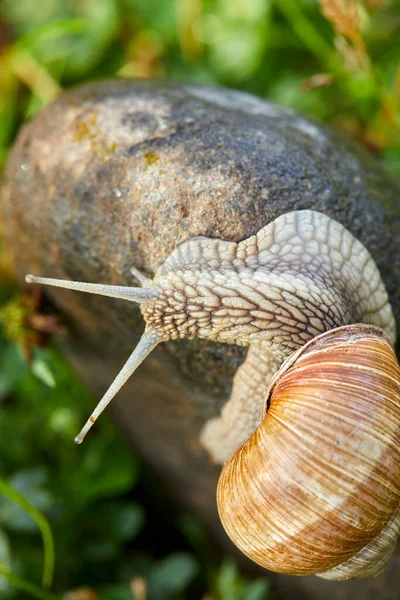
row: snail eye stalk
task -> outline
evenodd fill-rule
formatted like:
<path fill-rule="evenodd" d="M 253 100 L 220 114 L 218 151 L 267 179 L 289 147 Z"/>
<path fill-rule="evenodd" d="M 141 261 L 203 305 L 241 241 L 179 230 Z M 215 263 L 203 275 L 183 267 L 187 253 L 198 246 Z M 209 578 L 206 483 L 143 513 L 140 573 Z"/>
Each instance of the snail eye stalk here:
<path fill-rule="evenodd" d="M 122 369 L 96 407 L 92 414 L 79 434 L 75 437 L 75 442 L 80 444 L 99 416 L 129 378 L 148 355 L 162 340 L 158 334 L 147 330 L 146 329 L 139 342 Z M 158 288 L 154 287 L 147 287 L 143 288 L 124 286 L 117 286 L 79 282 L 41 277 L 36 277 L 32 275 L 27 275 L 25 279 L 27 283 L 34 283 L 47 285 L 110 297 L 141 303 L 153 300 L 157 298 L 159 294 Z"/>
<path fill-rule="evenodd" d="M 161 341 L 159 335 L 153 332 L 145 331 L 136 347 L 106 393 L 100 401 L 79 434 L 75 438 L 75 443 L 80 444 L 99 416 L 130 377 L 139 366 L 150 353 Z"/>
<path fill-rule="evenodd" d="M 118 286 L 80 282 L 42 277 L 38 277 L 28 274 L 25 278 L 26 283 L 33 283 L 47 285 L 57 287 L 99 295 L 141 303 L 156 299 L 160 293 L 157 287 L 146 287 L 145 288 L 125 286 Z"/>

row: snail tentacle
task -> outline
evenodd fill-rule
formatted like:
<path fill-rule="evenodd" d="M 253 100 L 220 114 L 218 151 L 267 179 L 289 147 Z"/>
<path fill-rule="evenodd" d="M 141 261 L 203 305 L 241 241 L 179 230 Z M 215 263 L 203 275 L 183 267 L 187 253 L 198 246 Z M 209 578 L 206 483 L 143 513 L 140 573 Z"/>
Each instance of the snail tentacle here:
<path fill-rule="evenodd" d="M 114 397 L 129 378 L 149 354 L 162 340 L 158 334 L 151 331 L 145 331 L 138 344 L 117 376 L 103 397 L 99 402 L 92 414 L 80 432 L 75 438 L 75 442 L 80 444 L 99 416 Z"/>
<path fill-rule="evenodd" d="M 156 299 L 159 294 L 159 290 L 155 287 L 140 288 L 127 286 L 118 286 L 80 282 L 65 280 L 42 277 L 37 277 L 30 274 L 25 277 L 26 283 L 32 283 L 41 284 L 99 295 L 141 303 Z"/>
<path fill-rule="evenodd" d="M 134 278 L 139 282 L 141 286 L 148 286 L 148 287 L 152 286 L 153 281 L 145 275 L 139 270 L 135 267 L 133 265 L 130 269 L 130 271 Z"/>

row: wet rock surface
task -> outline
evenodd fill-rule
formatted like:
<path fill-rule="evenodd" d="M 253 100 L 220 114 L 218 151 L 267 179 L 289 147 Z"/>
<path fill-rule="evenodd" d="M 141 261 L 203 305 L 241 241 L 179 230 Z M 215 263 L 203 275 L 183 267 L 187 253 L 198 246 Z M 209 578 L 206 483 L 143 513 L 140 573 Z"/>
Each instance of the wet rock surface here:
<path fill-rule="evenodd" d="M 290 210 L 314 208 L 340 221 L 367 246 L 378 264 L 400 324 L 400 189 L 369 155 L 346 140 L 291 111 L 237 92 L 175 83 L 121 80 L 90 85 L 68 92 L 24 126 L 10 156 L 2 195 L 6 237 L 13 251 L 19 277 L 28 272 L 62 278 L 127 285 L 133 281 L 129 271 L 132 264 L 151 276 L 178 243 L 198 234 L 237 241 L 252 235 L 274 218 Z M 216 534 L 224 540 L 216 512 L 215 492 L 219 469 L 210 463 L 197 438 L 206 420 L 217 415 L 229 394 L 233 375 L 245 354 L 245 349 L 195 340 L 165 343 L 155 350 L 114 400 L 109 410 L 124 432 L 159 473 L 182 504 L 193 508 Z M 62 344 L 66 354 L 97 399 L 104 392 L 139 339 L 144 324 L 137 306 L 121 301 L 49 288 L 48 292 L 70 321 L 70 335 Z M 275 578 L 283 597 L 338 599 L 371 599 L 371 589 L 383 599 L 395 598 L 400 585 L 400 571 L 392 566 L 388 572 L 372 582 L 335 583 L 311 578 Z"/>

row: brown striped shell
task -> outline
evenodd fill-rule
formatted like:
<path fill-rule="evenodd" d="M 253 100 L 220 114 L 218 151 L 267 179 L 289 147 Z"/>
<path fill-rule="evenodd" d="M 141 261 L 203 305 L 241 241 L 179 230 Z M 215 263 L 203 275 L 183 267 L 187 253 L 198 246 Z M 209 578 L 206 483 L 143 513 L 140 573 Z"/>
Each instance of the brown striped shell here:
<path fill-rule="evenodd" d="M 225 464 L 219 480 L 217 498 L 220 516 L 227 533 L 238 547 L 255 562 L 270 570 L 295 575 L 319 574 L 326 578 L 341 579 L 374 575 L 384 568 L 394 549 L 400 526 L 400 369 L 390 340 L 381 329 L 367 325 L 351 325 L 332 330 L 313 339 L 288 359 L 273 379 L 266 396 L 264 420 L 252 436 Z"/>

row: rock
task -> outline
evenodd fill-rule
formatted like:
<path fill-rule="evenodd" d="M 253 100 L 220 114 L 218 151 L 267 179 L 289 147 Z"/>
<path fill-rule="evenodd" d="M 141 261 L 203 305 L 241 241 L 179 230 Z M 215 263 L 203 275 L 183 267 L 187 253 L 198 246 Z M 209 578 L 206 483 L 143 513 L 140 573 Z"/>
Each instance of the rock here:
<path fill-rule="evenodd" d="M 19 277 L 29 272 L 55 277 L 114 284 L 131 284 L 129 269 L 133 265 L 151 275 L 180 241 L 199 234 L 239 242 L 281 214 L 294 209 L 314 208 L 337 219 L 365 244 L 379 265 L 400 324 L 400 189 L 367 153 L 339 136 L 293 112 L 239 92 L 173 83 L 119 80 L 85 86 L 66 93 L 23 128 L 9 159 L 3 193 L 6 237 L 14 253 Z M 230 391 L 232 378 L 246 351 L 240 348 L 194 340 L 168 343 L 158 347 L 113 401 L 110 411 L 124 432 L 159 473 L 183 504 L 194 509 L 214 532 L 223 539 L 214 501 L 219 468 L 211 464 L 198 439 L 203 423 L 218 414 Z M 51 289 L 47 292 L 70 319 L 70 337 L 63 344 L 66 354 L 97 399 L 104 392 L 136 343 L 144 326 L 138 307 L 122 301 Z M 297 590 L 297 598 L 367 598 L 368 582 L 334 583 L 313 578 L 291 579 L 278 576 L 276 580 L 285 598 Z M 391 568 L 390 590 L 400 589 L 400 570 Z M 381 596 L 389 584 L 384 576 L 373 583 Z"/>

